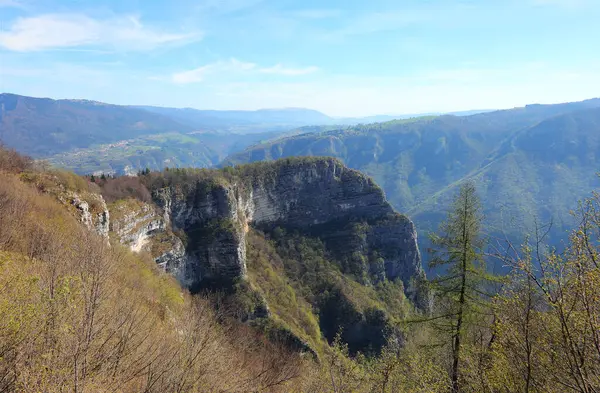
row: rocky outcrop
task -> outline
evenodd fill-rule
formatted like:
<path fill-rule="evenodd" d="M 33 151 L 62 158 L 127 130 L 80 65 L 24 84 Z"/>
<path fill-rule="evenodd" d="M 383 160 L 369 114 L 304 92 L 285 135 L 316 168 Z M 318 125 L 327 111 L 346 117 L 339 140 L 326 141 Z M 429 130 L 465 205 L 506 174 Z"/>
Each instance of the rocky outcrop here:
<path fill-rule="evenodd" d="M 90 207 L 90 204 L 86 201 L 81 199 L 79 195 L 74 195 L 71 203 L 81 212 L 81 221 L 87 228 L 94 231 L 103 237 L 108 238 L 109 230 L 109 211 L 103 198 L 99 195 L 94 195 L 96 201 L 96 208 L 94 212 Z"/>
<path fill-rule="evenodd" d="M 110 207 L 113 214 L 110 224 L 110 230 L 120 242 L 136 252 L 146 252 L 150 254 L 159 266 L 176 276 L 184 285 L 190 285 L 182 273 L 188 260 L 182 240 L 172 232 L 169 220 L 164 217 L 155 205 L 146 203 L 133 199 L 128 199 L 114 202 Z"/>
<path fill-rule="evenodd" d="M 176 188 L 164 188 L 155 193 L 156 201 L 164 212 L 164 220 L 169 223 L 174 230 L 185 234 L 187 242 L 186 252 L 190 259 L 188 263 L 181 267 L 179 276 L 191 290 L 196 290 L 203 286 L 210 285 L 226 286 L 239 278 L 244 277 L 246 269 L 245 234 L 243 228 L 244 220 L 240 218 L 237 212 L 238 205 L 234 187 L 214 186 L 198 182 L 191 194 L 182 193 Z M 169 270 L 172 261 L 164 259 Z"/>
<path fill-rule="evenodd" d="M 402 279 L 407 289 L 412 278 L 423 276 L 415 228 L 408 218 L 395 212 L 386 200 L 382 191 L 371 179 L 356 171 L 349 169 L 335 159 L 302 159 L 298 160 L 285 160 L 273 163 L 252 165 L 238 169 L 234 175 L 221 178 L 197 179 L 194 184 L 175 184 L 155 191 L 154 198 L 164 213 L 163 220 L 175 230 L 184 232 L 187 237 L 186 253 L 190 258 L 182 267 L 180 259 L 163 258 L 163 264 L 177 266 L 187 285 L 193 289 L 206 285 L 227 284 L 244 278 L 246 267 L 245 236 L 250 226 L 267 232 L 279 226 L 308 233 L 322 239 L 330 245 L 333 252 L 349 257 L 357 252 L 363 255 L 375 255 L 376 261 L 357 260 L 357 269 L 364 269 L 366 281 L 375 282 L 384 278 L 391 280 Z"/>
<path fill-rule="evenodd" d="M 93 191 L 94 188 L 84 179 L 68 172 L 50 170 L 46 171 L 41 171 L 23 172 L 20 176 L 21 180 L 35 186 L 37 190 L 54 198 L 64 206 L 70 214 L 78 220 L 89 230 L 94 232 L 103 237 L 108 241 L 109 237 L 109 230 L 110 214 L 106 203 L 102 195 Z"/>
<path fill-rule="evenodd" d="M 110 214 L 105 201 L 101 195 L 87 192 L 81 193 L 70 191 L 60 188 L 59 192 L 55 189 L 48 192 L 54 194 L 58 200 L 69 208 L 79 219 L 86 228 L 97 233 L 108 240 L 109 232 Z"/>
<path fill-rule="evenodd" d="M 117 236 L 121 243 L 129 246 L 132 250 L 137 252 L 144 251 L 149 251 L 150 241 L 151 236 L 166 229 L 166 225 L 162 217 L 152 205 L 134 200 L 130 199 L 116 202 L 112 207 L 113 213 L 113 220 L 111 223 L 111 229 Z"/>

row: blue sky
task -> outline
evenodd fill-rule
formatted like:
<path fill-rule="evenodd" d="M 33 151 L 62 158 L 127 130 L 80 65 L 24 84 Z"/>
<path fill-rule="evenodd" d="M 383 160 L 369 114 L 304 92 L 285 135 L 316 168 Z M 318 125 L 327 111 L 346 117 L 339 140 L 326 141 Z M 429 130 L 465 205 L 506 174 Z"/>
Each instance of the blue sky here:
<path fill-rule="evenodd" d="M 397 114 L 512 107 L 536 102 L 549 103 L 579 100 L 600 96 L 600 0 L 301 0 L 106 0 L 0 0 L 0 91 L 56 98 L 83 98 L 119 104 L 136 104 L 215 109 L 253 109 L 271 107 L 310 107 L 338 117 L 378 114 Z"/>

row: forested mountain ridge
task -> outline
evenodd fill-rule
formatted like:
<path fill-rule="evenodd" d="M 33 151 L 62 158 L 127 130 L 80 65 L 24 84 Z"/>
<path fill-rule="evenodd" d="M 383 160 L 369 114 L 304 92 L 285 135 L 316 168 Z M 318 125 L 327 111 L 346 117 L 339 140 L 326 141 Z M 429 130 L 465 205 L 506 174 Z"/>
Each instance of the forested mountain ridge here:
<path fill-rule="evenodd" d="M 179 121 L 177 116 L 171 117 L 136 107 L 115 105 L 86 100 L 56 100 L 45 98 L 37 98 L 4 93 L 0 97 L 0 142 L 34 158 L 47 160 L 51 165 L 66 168 L 81 174 L 97 173 L 120 174 L 133 174 L 144 168 L 160 170 L 166 167 L 211 167 L 233 152 L 243 149 L 249 145 L 274 138 L 295 127 L 297 123 L 269 128 L 268 124 L 253 125 L 256 132 L 248 134 L 229 133 L 229 125 L 220 123 Z M 249 124 L 243 119 L 239 122 L 241 129 Z M 266 122 L 280 120 L 266 117 Z M 300 122 L 301 126 L 310 123 Z"/>
<path fill-rule="evenodd" d="M 600 104 L 599 98 L 582 102 L 554 105 L 537 105 L 464 117 L 444 116 L 420 119 L 410 122 L 395 121 L 350 127 L 344 129 L 294 136 L 251 147 L 244 152 L 229 157 L 222 165 L 259 161 L 299 155 L 337 157 L 349 166 L 372 176 L 384 189 L 391 203 L 414 218 L 422 235 L 436 227 L 455 185 L 468 178 L 478 175 L 478 186 L 482 188 L 485 212 L 491 216 L 488 225 L 490 232 L 497 234 L 499 229 L 518 218 L 519 229 L 510 229 L 511 234 L 521 236 L 530 230 L 535 216 L 541 221 L 556 217 L 555 236 L 569 228 L 568 212 L 576 201 L 589 193 L 596 184 L 595 141 L 598 131 L 597 120 Z M 540 158 L 555 158 L 555 165 L 578 166 L 572 172 L 558 171 Z M 552 202 L 547 206 L 535 201 L 545 201 L 547 195 L 552 195 Z M 488 186 L 499 191 L 488 194 Z M 581 153 L 586 158 L 581 161 L 576 156 Z M 572 148 L 560 149 L 565 143 Z"/>
<path fill-rule="evenodd" d="M 77 148 L 85 148 L 95 144 L 112 143 L 125 139 L 162 133 L 177 132 L 188 132 L 194 129 L 166 117 L 137 109 L 85 100 L 55 100 L 44 98 L 36 98 L 4 93 L 0 95 L 0 141 L 24 154 L 43 157 Z"/>
<path fill-rule="evenodd" d="M 484 203 L 484 211 L 492 233 L 533 233 L 536 222 L 540 225 L 552 222 L 553 227 L 549 235 L 553 245 L 558 245 L 556 240 L 564 238 L 564 233 L 577 224 L 569 212 L 577 207 L 576 202 L 600 186 L 600 180 L 597 174 L 600 163 L 600 108 L 593 108 L 574 112 L 554 117 L 510 136 L 480 164 L 478 168 L 464 177 L 475 180 Z M 411 215 L 422 221 L 434 214 L 433 207 L 447 204 L 458 182 L 435 194 L 427 201 L 411 210 Z"/>

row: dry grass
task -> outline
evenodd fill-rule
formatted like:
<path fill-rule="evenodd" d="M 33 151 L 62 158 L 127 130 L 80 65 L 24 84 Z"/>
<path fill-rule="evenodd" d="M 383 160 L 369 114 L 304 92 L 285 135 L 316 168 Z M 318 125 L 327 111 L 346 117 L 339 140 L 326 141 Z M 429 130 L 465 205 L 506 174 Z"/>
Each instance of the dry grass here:
<path fill-rule="evenodd" d="M 31 168 L 34 162 L 28 157 L 18 154 L 15 150 L 6 148 L 0 143 L 0 171 L 3 171 L 13 173 L 18 173 Z"/>
<path fill-rule="evenodd" d="M 248 328 L 217 314 L 208 301 L 185 293 L 171 277 L 160 272 L 152 261 L 116 245 L 109 246 L 105 240 L 88 231 L 52 197 L 23 182 L 17 176 L 4 172 L 0 177 L 0 391 L 19 392 L 201 392 L 294 391 L 290 384 L 303 372 L 302 359 L 268 342 Z"/>
<path fill-rule="evenodd" d="M 108 178 L 105 180 L 97 180 L 97 184 L 100 186 L 101 192 L 108 204 L 122 199 L 134 198 L 147 203 L 152 202 L 152 197 L 147 187 L 143 184 L 141 179 L 137 177 L 122 176 L 117 178 Z"/>

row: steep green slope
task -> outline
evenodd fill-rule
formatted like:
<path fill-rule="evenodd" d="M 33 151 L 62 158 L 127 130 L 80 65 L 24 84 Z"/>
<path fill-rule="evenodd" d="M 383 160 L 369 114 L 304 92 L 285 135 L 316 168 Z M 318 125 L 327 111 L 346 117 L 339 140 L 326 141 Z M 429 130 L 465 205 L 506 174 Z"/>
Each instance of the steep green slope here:
<path fill-rule="evenodd" d="M 600 166 L 600 109 L 589 109 L 552 118 L 535 126 L 517 133 L 508 139 L 476 170 L 464 178 L 475 179 L 483 201 L 490 234 L 499 235 L 506 233 L 513 237 L 517 234 L 532 233 L 536 224 L 552 222 L 553 226 L 549 241 L 558 246 L 558 239 L 563 239 L 566 231 L 574 227 L 575 223 L 569 212 L 577 207 L 576 202 L 589 194 L 600 185 L 597 173 Z M 410 213 L 422 226 L 429 227 L 440 221 L 439 206 L 447 206 L 460 180 L 439 191 L 424 203 L 413 208 Z"/>
<path fill-rule="evenodd" d="M 248 278 L 250 289 L 260 295 L 268 306 L 269 318 L 256 318 L 252 323 L 275 335 L 287 335 L 318 353 L 323 353 L 326 343 L 332 343 L 339 332 L 342 342 L 347 343 L 352 354 L 358 351 L 369 354 L 377 354 L 390 338 L 399 335 L 399 323 L 411 314 L 412 306 L 407 298 L 401 281 L 383 280 L 374 285 L 366 285 L 343 268 L 340 259 L 335 257 L 322 239 L 297 232 L 289 232 L 277 227 L 274 232 L 253 231 L 248 238 Z"/>

